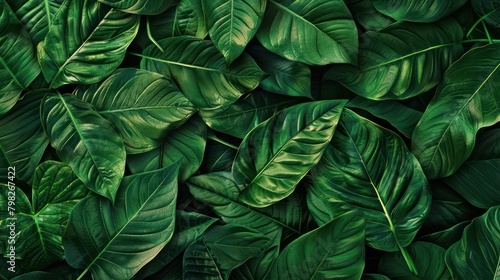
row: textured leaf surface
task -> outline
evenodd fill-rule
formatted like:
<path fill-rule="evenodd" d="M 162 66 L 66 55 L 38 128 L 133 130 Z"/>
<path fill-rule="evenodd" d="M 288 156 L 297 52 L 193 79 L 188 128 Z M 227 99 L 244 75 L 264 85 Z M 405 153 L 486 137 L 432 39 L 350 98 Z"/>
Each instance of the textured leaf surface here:
<path fill-rule="evenodd" d="M 65 84 L 89 84 L 97 82 L 109 75 L 117 68 L 124 58 L 126 49 L 137 33 L 139 22 L 138 16 L 117 11 L 94 0 L 66 0 L 61 6 L 54 18 L 50 29 L 44 40 L 37 46 L 37 53 L 39 62 L 46 81 L 51 83 L 53 89 Z"/>
<path fill-rule="evenodd" d="M 159 170 L 125 177 L 120 186 L 114 206 L 109 200 L 96 196 L 91 196 L 83 200 L 75 207 L 70 216 L 67 230 L 63 239 L 66 261 L 75 268 L 84 269 L 82 276 L 90 270 L 93 278 L 102 279 L 115 279 L 130 278 L 155 256 L 168 242 L 172 237 L 174 231 L 175 217 L 175 207 L 177 195 L 177 178 L 179 165 L 177 163 Z"/>
<path fill-rule="evenodd" d="M 160 0 L 162 1 L 154 0 L 98 0 L 98 1 L 107 5 L 114 8 L 124 12 L 133 14 L 150 15 L 154 15 L 163 12 L 176 3 L 176 0 Z"/>
<path fill-rule="evenodd" d="M 124 174 L 125 164 L 125 150 L 124 145 L 111 123 L 94 111 L 91 104 L 78 100 L 74 95 L 63 95 L 50 93 L 45 96 L 41 106 L 42 125 L 53 147 L 62 161 L 70 165 L 77 175 L 89 189 L 114 201 L 115 195 Z"/>
<path fill-rule="evenodd" d="M 141 68 L 156 72 L 173 77 L 180 87 L 182 91 L 193 104 L 200 108 L 208 108 L 212 109 L 234 103 L 241 95 L 256 88 L 265 75 L 249 55 L 243 55 L 235 62 L 229 66 L 225 61 L 223 56 L 217 50 L 210 41 L 185 36 L 169 38 L 160 41 L 161 45 L 165 46 L 163 52 L 153 45 L 144 50 L 141 63 Z"/>
<path fill-rule="evenodd" d="M 148 152 L 160 146 L 168 132 L 183 124 L 196 110 L 192 103 L 181 93 L 173 81 L 162 75 L 144 70 L 129 68 L 125 68 L 117 71 L 109 77 L 101 84 L 95 84 L 89 87 L 77 90 L 74 94 L 84 101 L 93 105 L 98 113 L 110 121 L 116 128 L 125 144 L 127 153 L 134 154 Z"/>
<path fill-rule="evenodd" d="M 238 150 L 232 169 L 235 178 L 238 182 L 250 184 L 247 188 L 240 193 L 239 198 L 249 205 L 256 207 L 263 207 L 268 206 L 290 195 L 298 183 L 319 160 L 332 137 L 346 101 L 322 101 L 305 103 L 293 106 L 280 112 L 255 128 L 245 137 Z"/>
<path fill-rule="evenodd" d="M 372 100 L 405 99 L 424 93 L 439 83 L 445 70 L 463 53 L 463 48 L 460 43 L 463 35 L 459 24 L 453 18 L 434 23 L 422 24 L 404 22 L 392 25 L 378 32 L 369 31 L 360 36 L 359 67 L 348 65 L 335 65 L 326 73 L 324 78 L 336 80 L 357 94 Z"/>
<path fill-rule="evenodd" d="M 343 113 L 339 125 L 331 142 L 321 160 L 311 172 L 312 185 L 309 189 L 310 195 L 320 200 L 325 200 L 325 204 L 332 208 L 330 213 L 337 215 L 351 209 L 358 209 L 364 214 L 366 222 L 366 241 L 368 245 L 377 249 L 387 251 L 395 251 L 410 244 L 430 209 L 431 197 L 427 181 L 416 159 L 407 148 L 399 136 L 365 119 L 346 109 Z"/>
<path fill-rule="evenodd" d="M 265 16 L 257 35 L 258 39 L 265 48 L 290 60 L 301 62 L 311 65 L 323 65 L 333 63 L 357 63 L 357 30 L 350 12 L 342 0 L 320 0 L 316 1 L 302 0 L 297 1 L 289 0 L 268 0 Z"/>
<path fill-rule="evenodd" d="M 416 156 L 429 179 L 445 177 L 454 173 L 472 153 L 474 146 L 477 132 L 480 128 L 492 125 L 500 120 L 500 96 L 495 89 L 499 87 L 500 75 L 500 45 L 493 44 L 483 47 L 472 49 L 446 71 L 443 82 L 439 85 L 436 94 L 425 111 L 414 132 L 412 139 L 412 151 Z"/>
<path fill-rule="evenodd" d="M 390 0 L 371 0 L 375 8 L 382 13 L 391 17 L 398 21 L 402 21 L 433 22 L 445 17 L 458 9 L 465 4 L 467 0 L 402 0 L 398 1 Z"/>

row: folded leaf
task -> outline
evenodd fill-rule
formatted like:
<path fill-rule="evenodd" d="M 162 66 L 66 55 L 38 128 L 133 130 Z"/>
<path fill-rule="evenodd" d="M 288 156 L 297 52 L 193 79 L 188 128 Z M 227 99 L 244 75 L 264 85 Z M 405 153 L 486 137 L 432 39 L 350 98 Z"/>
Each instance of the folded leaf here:
<path fill-rule="evenodd" d="M 98 113 L 110 121 L 116 128 L 124 142 L 127 153 L 132 154 L 144 153 L 159 147 L 164 140 L 168 132 L 173 130 L 184 123 L 194 114 L 196 109 L 193 105 L 179 90 L 172 80 L 162 75 L 144 70 L 129 68 L 124 68 L 118 70 L 106 79 L 103 83 L 77 89 L 74 94 L 84 101 L 93 105 Z"/>
<path fill-rule="evenodd" d="M 56 88 L 65 84 L 90 84 L 100 81 L 112 73 L 121 63 L 125 55 L 125 51 L 137 33 L 139 22 L 138 16 L 117 11 L 94 0 L 65 0 L 54 18 L 50 29 L 44 40 L 37 47 L 38 58 L 45 80 L 50 83 L 51 88 Z"/>
<path fill-rule="evenodd" d="M 412 142 L 412 151 L 418 159 L 424 171 L 429 179 L 439 178 L 448 176 L 456 172 L 473 151 L 477 131 L 482 127 L 491 126 L 500 120 L 500 95 L 496 92 L 497 85 L 500 80 L 500 45 L 492 44 L 487 46 L 473 49 L 469 51 L 446 71 L 443 82 L 440 84 L 434 97 L 421 118 L 413 133 Z"/>
<path fill-rule="evenodd" d="M 393 18 L 398 21 L 434 22 L 452 13 L 465 4 L 467 0 L 402 0 L 398 1 L 386 0 L 371 0 L 375 8 L 382 13 Z"/>
<path fill-rule="evenodd" d="M 162 1 L 154 0 L 97 0 L 111 7 L 127 13 L 133 14 L 148 15 L 155 15 L 163 12 L 175 4 L 176 4 L 176 0 L 160 0 Z"/>
<path fill-rule="evenodd" d="M 293 106 L 278 113 L 252 130 L 244 139 L 240 145 L 234 162 L 232 172 L 237 182 L 250 184 L 247 188 L 241 192 L 239 196 L 240 200 L 251 206 L 258 207 L 266 207 L 290 195 L 294 190 L 297 184 L 320 159 L 332 137 L 346 101 L 342 100 L 339 101 L 322 101 L 305 103 Z"/>
<path fill-rule="evenodd" d="M 43 128 L 61 160 L 71 166 L 75 173 L 85 184 L 90 190 L 104 196 L 113 201 L 123 176 L 125 168 L 125 146 L 111 123 L 94 111 L 92 105 L 82 101 L 71 95 L 65 95 L 50 93 L 45 96 L 40 109 Z"/>
<path fill-rule="evenodd" d="M 176 163 L 160 170 L 125 177 L 120 186 L 114 207 L 110 200 L 97 196 L 91 196 L 83 200 L 75 207 L 70 216 L 68 226 L 63 238 L 65 258 L 72 267 L 79 269 L 84 269 L 80 277 L 91 271 L 93 279 L 129 279 L 147 263 L 156 256 L 172 237 L 174 231 L 175 217 L 175 207 L 177 195 L 177 179 L 179 164 Z"/>
<path fill-rule="evenodd" d="M 312 183 L 308 190 L 311 196 L 323 201 L 326 206 L 330 207 L 330 213 L 336 216 L 352 209 L 357 209 L 364 214 L 366 222 L 366 241 L 368 246 L 385 251 L 395 251 L 409 245 L 423 223 L 431 205 L 431 196 L 428 183 L 418 162 L 408 149 L 400 137 L 393 133 L 365 119 L 346 109 L 343 113 L 337 129 L 320 162 L 311 171 L 310 179 Z"/>
<path fill-rule="evenodd" d="M 273 52 L 292 61 L 302 62 L 311 65 L 324 65 L 334 63 L 357 63 L 357 29 L 350 12 L 342 0 L 318 0 L 312 2 L 308 0 L 268 0 L 265 16 L 257 34 L 257 38 L 264 47 Z"/>
<path fill-rule="evenodd" d="M 463 35 L 460 25 L 452 18 L 434 23 L 423 24 L 404 22 L 392 25 L 377 32 L 369 31 L 360 36 L 359 67 L 348 65 L 335 65 L 325 74 L 324 79 L 332 79 L 341 83 L 349 89 L 359 95 L 372 100 L 405 99 L 421 94 L 431 89 L 439 83 L 445 70 L 457 59 L 463 54 L 463 48 L 461 44 Z"/>

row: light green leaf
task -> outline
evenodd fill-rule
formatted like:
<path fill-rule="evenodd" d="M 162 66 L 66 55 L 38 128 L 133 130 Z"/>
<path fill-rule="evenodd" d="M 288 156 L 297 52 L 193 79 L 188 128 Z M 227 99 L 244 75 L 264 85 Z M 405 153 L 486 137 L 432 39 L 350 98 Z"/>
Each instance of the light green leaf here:
<path fill-rule="evenodd" d="M 340 101 L 322 101 L 305 103 L 293 106 L 278 113 L 252 130 L 244 139 L 240 145 L 234 162 L 232 171 L 235 179 L 239 182 L 249 184 L 247 188 L 240 193 L 239 197 L 242 202 L 254 207 L 266 207 L 288 196 L 292 193 L 299 182 L 320 159 L 332 137 L 346 101 L 341 99 Z"/>
<path fill-rule="evenodd" d="M 177 179 L 179 164 L 176 163 L 160 170 L 125 177 L 120 186 L 114 205 L 108 200 L 102 197 L 91 196 L 81 201 L 71 213 L 67 229 L 63 239 L 66 260 L 72 267 L 85 270 L 80 277 L 91 271 L 93 279 L 129 279 L 158 254 L 158 253 L 171 239 L 174 231 L 175 217 L 175 207 L 177 195 Z"/>
<path fill-rule="evenodd" d="M 137 33 L 139 22 L 138 16 L 117 11 L 94 0 L 65 0 L 54 18 L 50 29 L 44 40 L 37 47 L 38 60 L 46 81 L 50 83 L 51 88 L 56 88 L 66 84 L 90 84 L 98 82 L 108 76 L 119 66 L 123 59 L 127 48 Z"/>
<path fill-rule="evenodd" d="M 160 0 L 162 1 L 154 0 L 98 0 L 98 1 L 118 10 L 128 13 L 132 14 L 149 15 L 155 15 L 161 13 L 165 11 L 170 7 L 176 4 L 177 0 Z"/>
<path fill-rule="evenodd" d="M 350 12 L 342 0 L 319 0 L 315 1 L 303 0 L 268 0 L 265 16 L 257 35 L 258 39 L 263 46 L 274 53 L 293 61 L 302 62 L 311 65 L 324 65 L 334 63 L 346 63 L 357 64 L 357 29 Z"/>
<path fill-rule="evenodd" d="M 463 34 L 460 25 L 453 19 L 447 19 L 439 22 L 426 24 L 404 22 L 392 25 L 378 32 L 369 31 L 360 36 L 359 67 L 348 65 L 335 65 L 325 74 L 324 79 L 336 80 L 357 94 L 372 100 L 405 99 L 421 94 L 431 89 L 439 83 L 445 70 L 457 59 L 463 54 L 463 48 L 461 44 Z"/>
<path fill-rule="evenodd" d="M 436 21 L 443 18 L 457 10 L 468 1 L 466 0 L 402 0 L 398 1 L 388 0 L 371 0 L 375 8 L 382 13 L 393 18 L 398 21 L 432 22 Z"/>
<path fill-rule="evenodd" d="M 173 81 L 162 75 L 144 70 L 132 68 L 123 68 L 118 70 L 106 79 L 103 83 L 77 89 L 74 94 L 82 100 L 93 105 L 98 113 L 110 121 L 116 128 L 124 142 L 127 153 L 132 154 L 144 153 L 159 147 L 166 137 L 168 133 L 184 123 L 194 114 L 196 109 L 193 105 L 179 90 Z"/>
<path fill-rule="evenodd" d="M 45 96 L 40 109 L 43 127 L 53 147 L 62 161 L 70 165 L 77 175 L 89 189 L 114 201 L 115 195 L 124 174 L 126 153 L 124 145 L 111 123 L 94 111 L 92 105 L 82 101 L 71 95 L 63 95 L 50 93 Z"/>
<path fill-rule="evenodd" d="M 459 168 L 471 154 L 473 150 L 477 132 L 480 128 L 493 125 L 500 120 L 500 95 L 496 92 L 500 78 L 500 44 L 492 44 L 487 46 L 473 49 L 469 51 L 446 71 L 443 82 L 440 84 L 434 97 L 421 118 L 413 133 L 412 142 L 412 151 L 420 162 L 424 171 L 429 179 L 439 178 L 448 176 L 456 172 Z"/>

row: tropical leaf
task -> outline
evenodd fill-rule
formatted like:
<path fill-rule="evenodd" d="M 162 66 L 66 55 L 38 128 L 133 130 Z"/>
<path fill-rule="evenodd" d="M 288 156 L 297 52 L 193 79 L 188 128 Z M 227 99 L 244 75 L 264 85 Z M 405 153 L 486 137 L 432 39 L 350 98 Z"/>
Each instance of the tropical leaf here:
<path fill-rule="evenodd" d="M 443 18 L 457 10 L 468 1 L 466 0 L 405 0 L 401 1 L 381 0 L 371 0 L 375 8 L 382 13 L 393 18 L 398 21 L 433 22 Z"/>
<path fill-rule="evenodd" d="M 168 132 L 173 130 L 188 120 L 190 116 L 194 114 L 196 109 L 193 105 L 179 90 L 173 81 L 162 75 L 144 70 L 132 68 L 124 68 L 118 70 L 106 79 L 103 83 L 77 89 L 74 94 L 82 100 L 93 105 L 98 113 L 110 121 L 116 128 L 124 142 L 127 153 L 132 154 L 144 153 L 159 147 L 164 140 Z"/>
<path fill-rule="evenodd" d="M 278 113 L 252 130 L 244 139 L 240 145 L 234 162 L 232 171 L 236 180 L 241 183 L 250 184 L 247 188 L 241 192 L 239 196 L 240 200 L 251 206 L 258 207 L 266 207 L 290 195 L 298 183 L 320 159 L 332 137 L 346 101 L 322 101 L 305 103 L 293 106 Z"/>
<path fill-rule="evenodd" d="M 323 201 L 330 208 L 330 212 L 336 216 L 352 209 L 357 209 L 364 214 L 366 222 L 366 241 L 368 246 L 385 251 L 395 251 L 409 245 L 423 223 L 431 205 L 431 196 L 427 181 L 416 159 L 409 151 L 400 137 L 393 133 L 357 115 L 346 108 L 343 113 L 338 127 L 320 162 L 310 171 L 312 183 L 309 190 L 311 196 Z"/>
<path fill-rule="evenodd" d="M 267 0 L 204 0 L 204 6 L 209 36 L 216 48 L 223 54 L 227 62 L 232 63 L 242 53 L 246 46 L 255 35 L 262 21 L 264 14 Z"/>
<path fill-rule="evenodd" d="M 174 231 L 175 217 L 175 208 L 177 193 L 177 179 L 179 164 L 176 163 L 172 165 L 159 170 L 125 177 L 120 186 L 114 205 L 107 199 L 97 196 L 91 196 L 83 200 L 75 207 L 70 216 L 68 226 L 63 238 L 65 258 L 72 267 L 79 269 L 84 269 L 80 277 L 90 271 L 93 278 L 102 279 L 128 279 L 136 273 L 158 253 L 171 239 Z"/>
<path fill-rule="evenodd" d="M 474 10 L 481 18 L 484 18 L 484 21 L 496 28 L 500 28 L 500 1 L 496 0 L 471 0 L 471 3 Z"/>
<path fill-rule="evenodd" d="M 373 5 L 372 0 L 346 0 L 346 4 L 352 12 L 354 17 L 358 23 L 362 26 L 367 30 L 372 31 L 378 31 L 394 23 L 393 19 L 377 11 Z"/>
<path fill-rule="evenodd" d="M 496 206 L 490 208 L 485 214 L 478 218 L 474 219 L 470 225 L 465 228 L 461 240 L 450 247 L 446 253 L 446 263 L 451 272 L 453 279 L 496 279 L 498 276 L 499 268 L 498 264 L 500 257 L 500 241 L 498 237 L 500 234 L 500 206 Z"/>
<path fill-rule="evenodd" d="M 163 52 L 153 45 L 145 49 L 142 55 L 141 68 L 173 77 L 189 100 L 199 108 L 209 108 L 214 109 L 223 106 L 227 106 L 233 103 L 243 94 L 256 88 L 265 75 L 249 55 L 241 55 L 239 59 L 229 66 L 211 42 L 187 36 L 162 39 L 159 44 L 165 47 Z"/>
<path fill-rule="evenodd" d="M 40 67 L 36 61 L 35 50 L 28 34 L 22 26 L 8 5 L 5 1 L 0 1 L 0 116 L 4 114 L 12 108 L 18 100 L 23 89 L 27 88 L 32 81 L 37 77 L 40 72 Z"/>
<path fill-rule="evenodd" d="M 125 146 L 111 123 L 94 111 L 92 105 L 78 99 L 74 96 L 49 93 L 44 98 L 40 110 L 42 125 L 53 147 L 62 161 L 70 165 L 77 175 L 90 190 L 104 196 L 113 202 L 125 169 Z"/>
<path fill-rule="evenodd" d="M 500 120 L 500 97 L 495 90 L 499 86 L 500 76 L 500 45 L 492 44 L 487 46 L 473 49 L 469 51 L 446 71 L 443 82 L 439 86 L 435 95 L 416 127 L 412 136 L 412 151 L 420 162 L 424 171 L 429 179 L 445 177 L 455 173 L 473 151 L 477 131 L 481 128 L 492 125 Z"/>
<path fill-rule="evenodd" d="M 289 60 L 301 62 L 311 65 L 324 65 L 334 63 L 357 63 L 357 30 L 349 10 L 342 0 L 320 0 L 312 2 L 307 0 L 268 0 L 265 16 L 257 35 L 258 40 L 267 49 Z"/>
<path fill-rule="evenodd" d="M 471 221 L 464 221 L 444 230 L 435 232 L 431 234 L 425 235 L 419 238 L 419 241 L 423 241 L 432 243 L 437 245 L 445 249 L 447 249 L 452 245 L 460 240 L 465 227 L 469 225 Z"/>
<path fill-rule="evenodd" d="M 359 67 L 348 65 L 335 65 L 325 74 L 324 79 L 330 79 L 338 81 L 357 94 L 372 100 L 405 99 L 424 93 L 438 84 L 441 80 L 442 74 L 463 52 L 461 42 L 463 34 L 459 24 L 452 18 L 435 23 L 421 24 L 404 22 L 392 25 L 378 32 L 369 31 L 360 36 Z"/>
<path fill-rule="evenodd" d="M 218 142 L 214 140 L 209 139 L 206 146 L 204 158 L 200 170 L 203 173 L 210 173 L 222 171 L 230 171 L 232 167 L 232 164 L 236 155 L 237 151 L 235 148 Z M 238 146 L 239 142 L 238 142 L 233 139 L 229 144 Z"/>
<path fill-rule="evenodd" d="M 170 7 L 176 4 L 177 0 L 164 0 L 160 1 L 154 0 L 98 0 L 98 1 L 118 10 L 128 13 L 132 14 L 149 15 L 155 15 L 161 13 L 165 11 Z"/>
<path fill-rule="evenodd" d="M 56 88 L 66 84 L 89 84 L 98 82 L 112 73 L 120 64 L 124 58 L 126 49 L 132 41 L 138 29 L 139 21 L 138 16 L 117 11 L 94 0 L 65 0 L 54 17 L 51 27 L 45 38 L 37 47 L 38 60 L 46 81 L 50 83 L 50 88 Z"/>
<path fill-rule="evenodd" d="M 303 235 L 291 243 L 283 250 L 271 269 L 271 272 L 266 279 L 332 279 L 336 278 L 341 279 L 360 279 L 364 265 L 364 242 L 365 234 L 363 217 L 353 210 L 340 215 L 330 222 L 319 228 Z"/>

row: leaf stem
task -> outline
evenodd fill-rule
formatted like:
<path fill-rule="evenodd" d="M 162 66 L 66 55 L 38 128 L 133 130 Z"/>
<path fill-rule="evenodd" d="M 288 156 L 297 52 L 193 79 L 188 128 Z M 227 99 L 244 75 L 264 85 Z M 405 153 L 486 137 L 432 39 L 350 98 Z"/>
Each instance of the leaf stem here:
<path fill-rule="evenodd" d="M 462 43 L 476 43 L 483 42 L 492 44 L 495 43 L 500 43 L 500 39 L 490 39 L 492 40 L 486 39 L 472 39 L 468 40 L 463 40 Z"/>
<path fill-rule="evenodd" d="M 209 139 L 215 141 L 233 149 L 238 150 L 238 147 L 221 139 L 217 137 L 214 133 L 211 132 L 207 134 L 207 139 Z"/>
<path fill-rule="evenodd" d="M 146 20 L 146 23 L 147 35 L 151 42 L 162 52 L 164 52 L 164 50 L 154 38 L 151 32 L 150 26 L 149 15 Z"/>
<path fill-rule="evenodd" d="M 486 35 L 488 40 L 490 44 L 492 43 L 492 39 L 489 32 L 487 27 L 484 21 L 481 22 Z"/>
<path fill-rule="evenodd" d="M 492 11 L 484 15 L 477 20 L 472 26 L 469 30 L 466 35 L 466 37 L 468 37 L 470 36 L 472 32 L 480 22 L 482 22 L 488 17 L 499 9 L 500 9 L 500 6 L 499 6 Z"/>
<path fill-rule="evenodd" d="M 397 245 L 399 249 L 402 254 L 405 261 L 411 273 L 416 277 L 418 277 L 418 272 L 416 267 L 410 255 L 406 249 L 406 248 L 401 246 L 401 243 L 400 245 L 398 241 L 397 244 Z"/>

